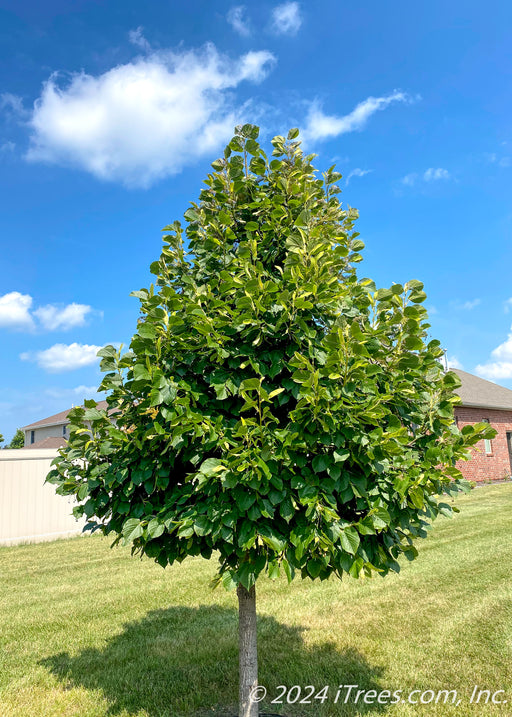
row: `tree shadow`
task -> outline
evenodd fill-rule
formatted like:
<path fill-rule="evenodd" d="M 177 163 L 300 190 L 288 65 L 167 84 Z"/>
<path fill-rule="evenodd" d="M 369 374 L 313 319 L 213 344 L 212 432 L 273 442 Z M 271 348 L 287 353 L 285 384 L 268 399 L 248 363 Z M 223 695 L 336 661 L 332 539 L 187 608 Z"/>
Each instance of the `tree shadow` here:
<path fill-rule="evenodd" d="M 218 606 L 179 607 L 150 611 L 142 620 L 125 624 L 123 632 L 112 638 L 102 649 L 88 648 L 73 656 L 64 651 L 39 662 L 69 688 L 81 687 L 102 693 L 109 703 L 108 715 L 143 713 L 149 717 L 232 717 L 237 714 L 238 660 L 237 610 Z M 370 665 L 354 648 L 340 652 L 333 643 L 307 646 L 302 639 L 303 628 L 283 625 L 270 616 L 258 617 L 259 682 L 268 689 L 268 699 L 260 705 L 260 712 L 291 716 L 340 717 L 384 712 L 388 707 L 379 704 L 367 705 L 360 699 L 356 705 L 352 698 L 345 704 L 346 689 L 340 693 L 337 705 L 334 701 L 339 685 L 358 685 L 360 689 L 381 691 L 384 687 L 375 681 L 383 674 L 382 668 Z M 286 695 L 282 704 L 271 704 L 281 691 L 276 688 L 280 685 L 301 685 L 302 693 L 296 704 L 286 704 Z M 329 684 L 329 693 L 324 703 L 312 697 L 311 704 L 298 703 L 308 694 L 303 690 L 308 684 L 315 685 L 316 691 Z"/>

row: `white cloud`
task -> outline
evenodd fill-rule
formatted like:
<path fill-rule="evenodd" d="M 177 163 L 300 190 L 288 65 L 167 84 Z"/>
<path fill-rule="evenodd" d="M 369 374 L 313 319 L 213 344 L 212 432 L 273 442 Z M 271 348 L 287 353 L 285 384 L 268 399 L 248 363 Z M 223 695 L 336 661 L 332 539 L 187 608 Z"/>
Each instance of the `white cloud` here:
<path fill-rule="evenodd" d="M 324 114 L 318 102 L 313 102 L 310 107 L 307 119 L 306 127 L 303 133 L 304 138 L 308 140 L 319 140 L 326 139 L 362 129 L 370 117 L 376 112 L 384 109 L 394 102 L 410 102 L 410 98 L 403 92 L 396 91 L 389 95 L 382 97 L 369 97 L 357 105 L 347 116 L 337 116 Z"/>
<path fill-rule="evenodd" d="M 33 301 L 30 295 L 14 291 L 6 294 L 0 297 L 0 327 L 24 330 L 30 330 L 34 328 L 34 324 L 33 319 L 30 313 L 30 309 Z"/>
<path fill-rule="evenodd" d="M 131 30 L 129 33 L 129 39 L 132 44 L 140 48 L 144 52 L 149 53 L 152 49 L 150 44 L 144 36 L 142 26 L 138 26 L 135 30 Z"/>
<path fill-rule="evenodd" d="M 497 359 L 503 361 L 508 361 L 512 362 L 512 333 L 509 333 L 507 340 L 494 349 L 491 353 L 492 356 Z"/>
<path fill-rule="evenodd" d="M 505 341 L 492 350 L 491 356 L 495 361 L 490 361 L 484 364 L 480 364 L 475 368 L 476 373 L 491 380 L 512 378 L 512 331 Z"/>
<path fill-rule="evenodd" d="M 86 315 L 92 310 L 91 306 L 73 303 L 63 307 L 59 307 L 55 305 L 47 305 L 36 309 L 33 313 L 39 320 L 43 328 L 50 331 L 59 330 L 68 330 L 71 328 L 85 325 Z"/>
<path fill-rule="evenodd" d="M 26 116 L 27 112 L 24 107 L 23 103 L 23 99 L 19 96 L 15 95 L 11 93 L 0 93 L 0 109 L 6 110 L 14 115 L 21 117 Z"/>
<path fill-rule="evenodd" d="M 507 168 L 511 166 L 512 162 L 511 157 L 507 156 L 503 156 L 499 157 L 497 153 L 484 153 L 484 158 L 490 163 L 496 163 L 499 167 L 503 168 Z M 502 142 L 502 145 L 506 145 L 506 142 Z"/>
<path fill-rule="evenodd" d="M 431 181 L 443 180 L 450 179 L 451 175 L 446 169 L 442 168 L 429 168 L 424 172 L 423 179 L 428 182 Z"/>
<path fill-rule="evenodd" d="M 466 310 L 471 310 L 482 303 L 480 298 L 474 298 L 476 299 L 466 301 L 460 305 L 460 308 Z"/>
<path fill-rule="evenodd" d="M 418 176 L 416 173 L 411 173 L 409 174 L 404 176 L 401 180 L 402 183 L 407 186 L 413 186 L 417 180 Z"/>
<path fill-rule="evenodd" d="M 347 177 L 346 180 L 345 184 L 348 185 L 352 177 L 362 177 L 372 172 L 374 170 L 364 170 L 360 168 L 356 168 L 350 172 Z"/>
<path fill-rule="evenodd" d="M 28 330 L 41 329 L 49 331 L 65 331 L 72 328 L 85 325 L 87 315 L 93 311 L 91 306 L 74 303 L 63 305 L 49 304 L 32 310 L 33 300 L 32 296 L 15 291 L 0 296 L 0 328 L 8 328 L 22 330 Z M 100 314 L 102 312 L 94 312 Z"/>
<path fill-rule="evenodd" d="M 81 401 L 85 398 L 97 398 L 98 396 L 103 397 L 103 393 L 98 393 L 98 386 L 89 386 L 81 385 L 76 387 L 68 389 L 62 388 L 49 388 L 45 390 L 45 394 L 51 398 L 58 399 L 67 399 L 70 401 L 77 398 Z"/>
<path fill-rule="evenodd" d="M 227 15 L 227 21 L 239 35 L 247 37 L 251 34 L 249 23 L 245 16 L 246 6 L 234 6 L 229 11 Z"/>
<path fill-rule="evenodd" d="M 6 141 L 0 145 L 0 152 L 3 153 L 9 153 L 14 151 L 16 146 L 14 142 L 10 141 Z"/>
<path fill-rule="evenodd" d="M 512 379 L 512 362 L 492 362 L 485 364 L 477 365 L 475 372 L 479 375 L 492 381 L 502 379 Z"/>
<path fill-rule="evenodd" d="M 463 370 L 464 368 L 463 364 L 460 362 L 456 356 L 451 356 L 447 357 L 447 362 L 448 368 L 453 369 L 451 368 Z"/>
<path fill-rule="evenodd" d="M 208 45 L 201 51 L 159 51 L 116 67 L 100 75 L 72 74 L 67 85 L 59 84 L 57 75 L 52 75 L 44 86 L 29 123 L 32 129 L 31 144 L 26 156 L 28 160 L 80 167 L 100 179 L 120 182 L 127 186 L 147 187 L 159 179 L 177 173 L 188 163 L 205 154 L 209 154 L 231 135 L 234 125 L 243 119 L 243 111 L 234 107 L 229 93 L 243 81 L 260 82 L 266 77 L 276 58 L 268 51 L 250 52 L 233 61 L 219 53 L 213 45 Z"/>
<path fill-rule="evenodd" d="M 443 180 L 447 180 L 451 178 L 450 172 L 443 168 L 429 168 L 421 175 L 416 172 L 410 173 L 404 176 L 400 181 L 406 186 L 412 187 L 420 180 L 428 182 Z"/>
<path fill-rule="evenodd" d="M 272 13 L 272 21 L 271 26 L 272 30 L 275 34 L 286 35 L 295 35 L 300 29 L 302 22 L 302 18 L 300 14 L 300 7 L 298 2 L 286 2 L 275 7 Z"/>
<path fill-rule="evenodd" d="M 512 297 L 511 297 L 504 302 L 504 309 L 505 313 L 508 313 L 512 308 Z"/>
<path fill-rule="evenodd" d="M 39 367 L 50 373 L 58 373 L 78 369 L 95 363 L 99 360 L 96 355 L 102 346 L 79 344 L 75 342 L 69 345 L 58 343 L 47 349 L 35 352 L 26 352 L 19 355 L 22 360 L 33 361 L 37 363 Z"/>

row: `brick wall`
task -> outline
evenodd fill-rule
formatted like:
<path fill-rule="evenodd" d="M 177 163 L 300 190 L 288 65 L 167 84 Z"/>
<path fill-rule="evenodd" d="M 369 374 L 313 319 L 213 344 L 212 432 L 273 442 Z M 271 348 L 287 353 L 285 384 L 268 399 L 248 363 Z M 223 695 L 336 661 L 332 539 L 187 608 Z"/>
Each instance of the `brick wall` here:
<path fill-rule="evenodd" d="M 455 416 L 458 427 L 462 429 L 464 425 L 471 424 L 487 419 L 493 428 L 497 429 L 497 435 L 491 442 L 491 453 L 486 455 L 484 441 L 479 442 L 472 450 L 472 458 L 468 461 L 458 461 L 456 465 L 461 471 L 466 479 L 473 481 L 496 480 L 501 480 L 511 475 L 511 461 L 507 441 L 507 432 L 512 432 L 512 411 L 507 411 L 459 406 L 455 408 Z"/>

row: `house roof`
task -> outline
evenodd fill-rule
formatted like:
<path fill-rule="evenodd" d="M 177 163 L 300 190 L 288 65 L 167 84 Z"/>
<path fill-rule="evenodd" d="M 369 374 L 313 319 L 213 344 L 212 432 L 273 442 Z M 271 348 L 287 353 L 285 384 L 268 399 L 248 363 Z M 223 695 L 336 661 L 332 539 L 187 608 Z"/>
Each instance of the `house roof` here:
<path fill-rule="evenodd" d="M 458 369 L 450 369 L 458 376 L 462 383 L 460 387 L 455 389 L 455 393 L 459 395 L 462 401 L 463 406 L 512 411 L 512 390 Z"/>
<path fill-rule="evenodd" d="M 72 409 L 68 408 L 66 410 L 22 427 L 21 431 L 22 430 L 26 430 L 33 429 L 45 426 L 64 424 L 69 423 L 67 416 Z M 106 401 L 100 401 L 96 404 L 98 409 L 106 409 L 108 405 Z"/>
<path fill-rule="evenodd" d="M 65 445 L 67 442 L 66 438 L 62 437 L 55 436 L 51 436 L 39 441 L 35 442 L 24 447 L 23 449 L 40 449 L 59 448 Z"/>

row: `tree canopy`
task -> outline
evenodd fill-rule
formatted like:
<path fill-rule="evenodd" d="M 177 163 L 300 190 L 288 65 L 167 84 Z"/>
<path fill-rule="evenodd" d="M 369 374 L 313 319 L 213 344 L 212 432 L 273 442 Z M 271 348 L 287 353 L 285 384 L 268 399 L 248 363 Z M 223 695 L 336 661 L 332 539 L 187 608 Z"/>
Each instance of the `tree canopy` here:
<path fill-rule="evenodd" d="M 24 447 L 25 439 L 24 432 L 18 428 L 15 433 L 11 441 L 6 448 L 13 449 L 19 449 Z"/>
<path fill-rule="evenodd" d="M 219 556 L 218 580 L 229 588 L 241 585 L 250 590 L 261 573 L 325 579 L 332 574 L 369 575 L 398 571 L 400 556 L 412 559 L 418 554 L 414 545 L 437 515 L 453 513 L 448 497 L 468 487 L 454 463 L 491 429 L 482 425 L 458 430 L 452 417 L 458 376 L 442 369 L 440 341 L 430 339 L 423 284 L 416 280 L 377 289 L 373 281 L 355 273 L 364 245 L 353 228 L 358 212 L 339 203 L 337 182 L 341 176 L 332 166 L 319 177 L 312 164 L 315 155 L 303 155 L 296 130 L 272 140 L 273 152 L 268 158 L 259 143 L 257 126 L 238 127 L 222 158 L 213 163 L 198 200 L 185 212 L 186 227 L 177 221 L 165 227 L 161 257 L 151 265 L 156 284 L 132 294 L 140 300 L 140 317 L 128 351 L 109 346 L 101 349 L 102 389 L 108 392 L 108 410 L 100 410 L 93 400 L 70 411 L 70 442 L 62 448 L 49 477 L 60 493 L 76 496 L 89 528 L 103 531 L 164 566 L 192 555 Z"/>

